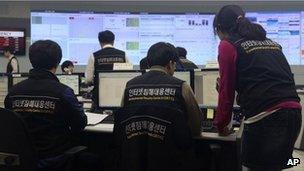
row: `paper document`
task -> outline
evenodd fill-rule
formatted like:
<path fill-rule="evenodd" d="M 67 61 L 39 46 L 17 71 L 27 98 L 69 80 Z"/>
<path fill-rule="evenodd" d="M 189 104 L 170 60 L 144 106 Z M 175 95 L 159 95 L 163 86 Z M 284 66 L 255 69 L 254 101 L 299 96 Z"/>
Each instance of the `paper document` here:
<path fill-rule="evenodd" d="M 86 116 L 87 114 L 88 123 L 86 124 L 91 125 L 95 125 L 99 123 L 105 118 L 109 115 L 101 114 L 93 113 L 89 112 L 85 112 Z"/>

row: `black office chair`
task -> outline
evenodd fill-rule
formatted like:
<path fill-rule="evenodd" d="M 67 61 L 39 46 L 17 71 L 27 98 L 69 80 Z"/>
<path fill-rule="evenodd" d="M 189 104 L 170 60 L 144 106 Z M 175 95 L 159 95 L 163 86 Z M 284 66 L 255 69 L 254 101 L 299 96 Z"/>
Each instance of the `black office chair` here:
<path fill-rule="evenodd" d="M 36 165 L 37 161 L 36 157 L 35 152 L 32 145 L 25 125 L 21 118 L 18 117 L 14 112 L 1 108 L 0 109 L 0 171 L 15 171 L 36 170 Z"/>
<path fill-rule="evenodd" d="M 28 134 L 26 125 L 20 117 L 15 113 L 9 110 L 4 109 L 0 107 L 0 171 L 24 171 L 47 170 L 54 170 L 54 167 L 46 168 L 42 168 L 38 169 L 38 163 L 42 163 L 36 158 L 36 153 L 31 141 L 29 134 Z M 65 162 L 57 165 L 60 170 L 72 170 L 73 166 L 73 160 L 77 154 L 87 149 L 83 146 L 76 146 L 66 151 L 62 156 Z"/>
<path fill-rule="evenodd" d="M 154 105 L 142 105 L 144 106 L 125 107 L 114 113 L 114 140 L 117 147 L 117 155 L 119 159 L 117 163 L 118 168 L 114 169 L 117 170 L 147 171 L 160 170 L 195 170 L 193 146 L 190 129 L 187 125 L 187 121 L 183 113 L 179 110 L 172 108 Z"/>

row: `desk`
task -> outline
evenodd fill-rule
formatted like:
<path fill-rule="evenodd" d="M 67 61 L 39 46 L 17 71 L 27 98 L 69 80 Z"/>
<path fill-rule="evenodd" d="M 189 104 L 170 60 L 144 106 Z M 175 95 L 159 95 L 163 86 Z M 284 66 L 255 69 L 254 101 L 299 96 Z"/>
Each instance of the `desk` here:
<path fill-rule="evenodd" d="M 232 141 L 230 142 L 236 141 L 237 137 L 237 133 L 234 133 L 228 136 L 219 136 L 218 133 L 204 132 L 202 132 L 201 135 L 202 136 L 194 137 L 194 139 L 211 140 L 228 141 Z M 89 131 L 103 133 L 111 133 L 113 132 L 114 124 L 96 124 L 98 125 L 90 126 L 86 126 L 85 131 Z"/>
<path fill-rule="evenodd" d="M 210 163 L 215 160 L 218 165 L 220 171 L 225 171 L 230 170 L 235 171 L 239 170 L 240 163 L 239 158 L 240 158 L 239 153 L 239 142 L 240 138 L 239 135 L 242 129 L 240 127 L 240 131 L 234 133 L 228 136 L 219 136 L 218 133 L 202 132 L 200 136 L 194 137 L 196 156 L 196 160 L 200 160 L 200 170 L 210 170 L 212 167 Z M 93 126 L 86 126 L 84 134 L 85 144 L 83 144 L 87 146 L 95 152 L 107 156 L 112 154 L 111 147 L 113 133 L 112 135 L 114 124 L 109 124 L 101 123 Z M 214 158 L 215 154 L 211 151 L 210 146 L 215 144 L 220 146 L 221 148 L 217 157 Z M 110 157 L 106 162 L 108 167 L 111 167 L 112 162 Z M 89 118 L 90 113 L 87 113 Z"/>

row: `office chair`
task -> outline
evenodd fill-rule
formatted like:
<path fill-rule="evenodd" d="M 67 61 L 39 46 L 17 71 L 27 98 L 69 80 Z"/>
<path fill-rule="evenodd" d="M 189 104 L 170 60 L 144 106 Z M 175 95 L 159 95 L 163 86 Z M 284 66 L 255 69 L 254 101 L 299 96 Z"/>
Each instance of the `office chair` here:
<path fill-rule="evenodd" d="M 44 171 L 49 169 L 38 169 L 38 161 L 34 147 L 29 136 L 25 122 L 15 113 L 9 110 L 4 109 L 0 107 L 0 171 L 31 171 L 42 170 Z M 62 170 L 72 170 L 73 160 L 77 154 L 85 150 L 87 148 L 83 146 L 77 146 L 68 150 L 63 154 L 63 158 L 67 161 L 59 168 Z"/>
<path fill-rule="evenodd" d="M 37 161 L 35 152 L 31 143 L 26 127 L 24 123 L 14 112 L 1 108 L 0 109 L 0 166 L 0 171 L 13 171 L 36 170 L 36 165 Z"/>
<path fill-rule="evenodd" d="M 117 155 L 119 159 L 116 165 L 119 167 L 114 170 L 150 171 L 157 170 L 195 170 L 196 166 L 193 161 L 194 157 L 193 144 L 190 129 L 187 124 L 187 121 L 183 112 L 177 109 L 155 105 L 140 105 L 142 106 L 125 107 L 119 110 L 114 113 L 114 141 L 117 148 Z"/>

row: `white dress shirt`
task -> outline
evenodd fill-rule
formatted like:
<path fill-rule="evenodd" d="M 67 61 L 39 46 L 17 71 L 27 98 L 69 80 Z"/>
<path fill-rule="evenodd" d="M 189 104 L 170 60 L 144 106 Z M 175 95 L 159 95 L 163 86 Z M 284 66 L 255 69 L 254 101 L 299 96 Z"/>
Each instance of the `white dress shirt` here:
<path fill-rule="evenodd" d="M 92 53 L 89 57 L 87 66 L 86 67 L 85 76 L 87 85 L 88 84 L 89 84 L 93 83 L 94 71 L 94 59 L 95 59 L 93 54 Z M 103 50 L 105 48 L 114 48 L 111 44 L 107 44 L 103 46 Z M 130 63 L 127 56 L 125 56 L 126 63 Z"/>

